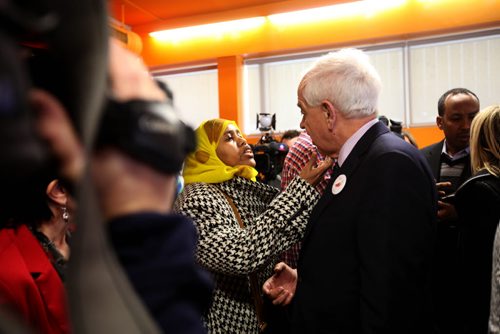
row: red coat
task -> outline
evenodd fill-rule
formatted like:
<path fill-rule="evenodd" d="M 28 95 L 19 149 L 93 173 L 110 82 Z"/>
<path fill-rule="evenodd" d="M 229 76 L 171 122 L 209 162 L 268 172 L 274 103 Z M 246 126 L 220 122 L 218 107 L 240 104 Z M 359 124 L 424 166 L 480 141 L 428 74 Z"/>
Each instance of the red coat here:
<path fill-rule="evenodd" d="M 33 235 L 26 226 L 22 225 L 16 229 L 6 228 L 0 230 L 0 304 L 4 304 L 18 312 L 29 325 L 36 329 L 38 333 L 69 333 L 70 329 L 68 307 L 65 288 L 60 278 L 37 239 Z"/>

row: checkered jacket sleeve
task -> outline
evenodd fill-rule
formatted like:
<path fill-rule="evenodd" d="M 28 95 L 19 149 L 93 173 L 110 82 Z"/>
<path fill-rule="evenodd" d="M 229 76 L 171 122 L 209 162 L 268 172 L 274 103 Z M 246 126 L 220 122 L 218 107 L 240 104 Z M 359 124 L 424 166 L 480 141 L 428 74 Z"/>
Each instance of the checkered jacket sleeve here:
<path fill-rule="evenodd" d="M 238 177 L 226 182 L 218 184 L 210 184 L 198 183 L 188 185 L 175 203 L 175 210 L 191 218 L 196 226 L 199 237 L 199 242 L 197 252 L 197 258 L 201 265 L 215 272 L 232 275 L 244 275 L 255 271 L 296 242 L 302 237 L 306 226 L 309 214 L 319 198 L 318 192 L 303 179 L 298 178 L 291 183 L 286 191 L 273 198 L 275 191 L 269 192 L 272 187 Z M 245 225 L 245 229 L 241 229 L 236 219 L 233 211 L 221 190 L 231 197 Z"/>

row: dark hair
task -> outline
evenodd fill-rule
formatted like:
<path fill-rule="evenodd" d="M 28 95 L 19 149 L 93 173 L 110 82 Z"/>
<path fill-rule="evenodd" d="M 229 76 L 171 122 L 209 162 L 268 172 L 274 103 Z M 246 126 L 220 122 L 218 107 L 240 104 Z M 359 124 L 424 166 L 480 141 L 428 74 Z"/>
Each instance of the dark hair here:
<path fill-rule="evenodd" d="M 40 177 L 24 180 L 19 183 L 17 188 L 11 187 L 11 191 L 3 192 L 0 196 L 0 229 L 6 226 L 13 227 L 24 224 L 34 227 L 43 221 L 49 220 L 53 216 L 48 204 L 49 199 L 46 193 L 47 187 L 50 182 L 56 178 L 54 174 L 50 175 L 46 174 L 44 177 Z"/>
<path fill-rule="evenodd" d="M 281 138 L 281 142 L 282 141 L 286 139 L 291 139 L 299 136 L 301 132 L 297 130 L 288 130 L 284 132 Z"/>
<path fill-rule="evenodd" d="M 452 96 L 462 94 L 470 95 L 475 97 L 479 104 L 479 99 L 476 95 L 476 94 L 469 90 L 465 88 L 454 88 L 447 91 L 439 98 L 438 103 L 438 114 L 439 116 L 443 116 L 445 111 L 445 102 L 448 96 Z"/>

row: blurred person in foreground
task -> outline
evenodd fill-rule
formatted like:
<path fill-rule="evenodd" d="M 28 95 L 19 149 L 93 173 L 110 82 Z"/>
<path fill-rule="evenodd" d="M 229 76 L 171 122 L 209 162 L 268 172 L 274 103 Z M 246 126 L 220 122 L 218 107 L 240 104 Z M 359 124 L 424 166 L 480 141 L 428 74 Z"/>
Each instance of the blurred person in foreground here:
<path fill-rule="evenodd" d="M 320 58 L 304 76 L 298 87 L 298 105 L 302 113 L 301 128 L 305 128 L 320 151 L 327 156 L 338 158 L 328 187 L 311 214 L 302 245 L 297 272 L 282 263 L 276 269 L 276 274 L 263 285 L 264 291 L 279 304 L 287 304 L 293 295 L 292 333 L 429 333 L 432 329 L 430 297 L 430 280 L 436 213 L 436 194 L 432 175 L 425 161 L 416 148 L 390 133 L 389 129 L 377 119 L 377 105 L 381 84 L 379 76 L 363 52 L 355 49 L 343 49 Z"/>
<path fill-rule="evenodd" d="M 135 290 L 163 332 L 184 333 L 205 333 L 200 317 L 208 303 L 212 285 L 205 271 L 198 267 L 194 261 L 193 253 L 196 242 L 196 232 L 191 222 L 180 216 L 169 214 L 175 192 L 175 174 L 162 173 L 110 146 L 101 147 L 89 157 L 85 157 L 81 145 L 64 108 L 53 95 L 37 90 L 34 95 L 36 101 L 35 106 L 38 116 L 37 123 L 40 136 L 46 140 L 55 156 L 61 160 L 60 176 L 76 184 L 81 178 L 86 161 L 91 164 L 97 195 L 114 248 Z M 109 69 L 111 98 L 118 104 L 138 99 L 148 103 L 163 103 L 167 97 L 150 76 L 144 64 L 134 55 L 122 47 L 117 41 L 111 40 L 109 48 Z"/>
<path fill-rule="evenodd" d="M 179 333 L 195 333 L 204 332 L 201 323 L 201 314 L 208 306 L 212 285 L 206 272 L 196 265 L 193 256 L 197 238 L 192 222 L 182 216 L 171 213 L 177 186 L 176 178 L 178 171 L 171 173 L 158 170 L 113 147 L 104 145 L 97 150 L 92 159 L 93 178 L 96 185 L 99 200 L 111 240 L 120 261 L 126 271 L 133 286 L 163 331 Z M 160 103 L 169 109 L 170 103 L 166 95 L 148 73 L 144 64 L 136 56 L 113 42 L 110 46 L 110 55 L 109 68 L 111 81 L 112 97 L 118 103 L 139 99 L 148 103 Z"/>
<path fill-rule="evenodd" d="M 279 254 L 302 237 L 309 213 L 320 196 L 313 186 L 321 179 L 323 172 L 331 165 L 331 160 L 327 160 L 315 166 L 314 156 L 297 179 L 292 182 L 287 190 L 280 194 L 276 188 L 256 181 L 257 174 L 253 152 L 234 121 L 219 119 L 213 119 L 204 122 L 197 128 L 198 148 L 186 158 L 183 174 L 186 185 L 175 204 L 175 210 L 191 218 L 195 224 L 198 231 L 199 240 L 196 255 L 198 262 L 212 273 L 216 284 L 211 306 L 204 316 L 204 320 L 209 332 L 220 333 L 259 333 L 266 325 L 261 311 L 262 305 L 261 285 L 270 274 Z"/>
<path fill-rule="evenodd" d="M 7 1 L 0 8 L 0 87 L 0 176 L 2 187 L 0 197 L 0 309 L 12 313 L 25 327 L 40 333 L 70 333 L 70 323 L 67 298 L 64 284 L 70 252 L 70 237 L 71 221 L 74 216 L 74 202 L 68 194 L 67 185 L 58 177 L 56 161 L 48 155 L 44 143 L 36 133 L 33 110 L 37 108 L 45 95 L 32 87 L 32 82 L 25 55 L 27 49 L 17 44 L 16 34 L 22 25 L 23 12 L 16 12 L 17 16 L 11 15 L 12 4 Z M 31 7 L 27 3 L 25 9 Z M 32 22 L 37 20 L 32 16 Z"/>
<path fill-rule="evenodd" d="M 0 268 L 0 304 L 10 309 L 21 317 L 22 321 L 40 333 L 70 333 L 70 325 L 66 292 L 64 286 L 65 273 L 70 254 L 69 239 L 69 220 L 73 211 L 73 203 L 66 190 L 59 180 L 47 176 L 33 182 L 18 195 L 23 197 L 18 200 L 22 205 L 1 206 L 0 211 Z"/>
<path fill-rule="evenodd" d="M 477 114 L 471 124 L 470 139 L 470 152 L 472 172 L 473 176 L 461 185 L 456 192 L 454 202 L 460 220 L 458 244 L 458 274 L 456 278 L 460 288 L 457 292 L 459 298 L 456 319 L 460 333 L 487 333 L 490 310 L 490 296 L 494 300 L 500 297 L 491 293 L 491 281 L 493 244 L 497 227 L 500 220 L 500 105 L 494 105 L 484 109 Z M 492 313 L 498 315 L 499 310 L 497 307 Z"/>

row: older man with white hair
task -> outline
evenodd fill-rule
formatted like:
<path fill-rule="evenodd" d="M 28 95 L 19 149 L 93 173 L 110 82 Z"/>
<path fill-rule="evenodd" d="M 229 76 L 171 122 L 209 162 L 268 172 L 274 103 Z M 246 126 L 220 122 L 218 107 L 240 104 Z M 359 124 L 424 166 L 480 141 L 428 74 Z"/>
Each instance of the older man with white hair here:
<path fill-rule="evenodd" d="M 278 304 L 287 304 L 294 293 L 292 327 L 294 333 L 432 333 L 432 308 L 429 297 L 430 275 L 435 235 L 436 193 L 433 178 L 425 160 L 416 148 L 390 133 L 389 129 L 377 120 L 377 104 L 381 85 L 380 78 L 364 52 L 354 49 L 343 49 L 320 58 L 304 76 L 298 88 L 298 105 L 302 113 L 301 128 L 305 128 L 322 154 L 338 159 L 330 183 L 311 215 L 305 234 L 299 260 L 297 275 L 282 263 L 276 267 L 277 273 L 264 284 L 264 291 Z"/>

